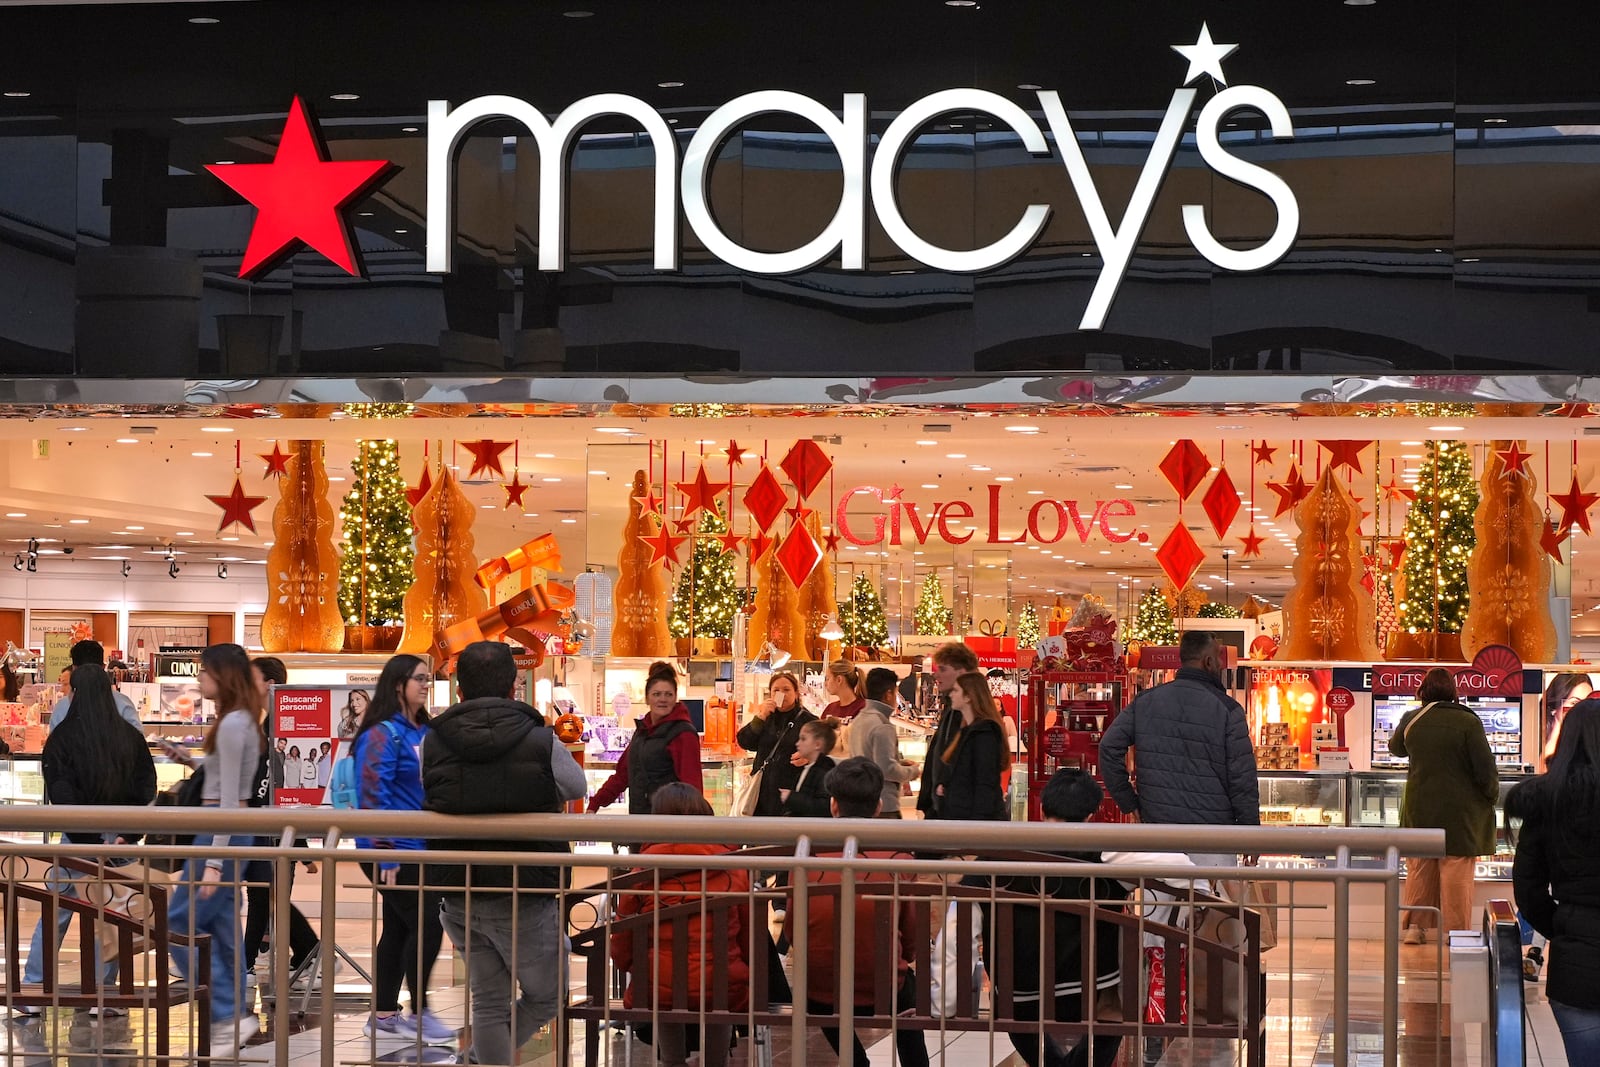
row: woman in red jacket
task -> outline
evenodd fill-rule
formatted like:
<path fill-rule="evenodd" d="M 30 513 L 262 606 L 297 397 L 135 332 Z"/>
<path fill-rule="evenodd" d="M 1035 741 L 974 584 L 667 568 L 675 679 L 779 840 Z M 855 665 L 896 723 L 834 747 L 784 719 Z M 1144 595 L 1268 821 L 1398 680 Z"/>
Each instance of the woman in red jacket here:
<path fill-rule="evenodd" d="M 717 915 L 709 921 L 693 916 L 688 920 L 685 946 L 674 946 L 672 925 L 663 921 L 655 930 L 655 945 L 637 944 L 631 931 L 625 930 L 612 934 L 610 956 L 620 970 L 631 973 L 638 950 L 650 953 L 654 988 L 639 989 L 631 983 L 623 1000 L 627 1007 L 648 1004 L 652 995 L 661 1006 L 671 1006 L 674 996 L 672 981 L 676 952 L 687 953 L 687 1003 L 690 1008 L 710 1007 L 714 929 Z M 750 886 L 748 873 L 737 869 L 664 874 L 657 887 L 619 894 L 618 918 L 698 902 L 706 895 L 747 894 Z M 748 972 L 743 949 L 749 923 L 747 910 L 742 906 L 717 914 L 727 916 L 727 1005 L 730 1012 L 748 1009 Z M 713 816 L 710 805 L 698 790 L 681 782 L 663 786 L 653 797 L 653 814 Z M 687 1028 L 681 1024 L 659 1024 L 656 1042 L 661 1062 L 668 1067 L 679 1067 L 687 1061 Z M 732 1026 L 723 1024 L 703 1027 L 700 1063 L 706 1067 L 726 1067 L 730 1049 Z M 735 849 L 719 844 L 659 843 L 646 846 L 643 854 L 697 856 L 724 855 Z"/>
<path fill-rule="evenodd" d="M 699 737 L 687 708 L 678 698 L 678 674 L 671 664 L 657 660 L 649 669 L 646 686 L 647 715 L 636 720 L 634 733 L 614 772 L 592 797 L 587 810 L 593 813 L 613 802 L 627 789 L 629 814 L 642 814 L 651 812 L 651 799 L 659 788 L 677 781 L 703 792 Z"/>

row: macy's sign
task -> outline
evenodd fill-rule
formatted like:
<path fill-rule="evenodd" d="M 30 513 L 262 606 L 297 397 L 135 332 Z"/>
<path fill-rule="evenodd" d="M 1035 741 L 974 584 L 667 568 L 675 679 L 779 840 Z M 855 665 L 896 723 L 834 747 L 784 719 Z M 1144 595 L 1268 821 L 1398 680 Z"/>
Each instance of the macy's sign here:
<path fill-rule="evenodd" d="M 581 128 L 602 115 L 624 115 L 640 124 L 654 148 L 653 265 L 658 270 L 677 270 L 680 261 L 679 208 L 697 238 L 712 255 L 740 271 L 764 275 L 796 274 L 836 257 L 843 271 L 866 270 L 867 202 L 891 240 L 914 260 L 942 272 L 977 273 L 1000 267 L 1026 251 L 1041 236 L 1053 207 L 1030 203 L 1007 235 L 978 249 L 943 248 L 922 237 L 907 223 L 897 201 L 896 181 L 905 153 L 919 130 L 943 113 L 986 113 L 1012 129 L 1033 156 L 1051 156 L 1051 142 L 1029 112 L 1005 97 L 977 88 L 951 88 L 917 99 L 890 121 L 870 155 L 866 95 L 845 92 L 838 113 L 814 99 L 792 91 L 766 90 L 741 95 L 714 110 L 688 140 L 680 165 L 677 136 L 658 111 L 637 97 L 610 92 L 579 99 L 551 120 L 526 100 L 504 95 L 481 96 L 452 107 L 447 100 L 428 101 L 426 270 L 449 273 L 454 239 L 455 163 L 461 140 L 480 122 L 510 118 L 530 132 L 546 165 L 540 168 L 538 269 L 560 272 L 565 264 L 567 160 Z M 742 246 L 721 230 L 709 206 L 708 177 L 718 150 L 731 133 L 752 117 L 773 113 L 794 115 L 820 129 L 840 159 L 844 186 L 835 216 L 816 237 L 799 247 L 775 253 Z M 1174 91 L 1121 220 L 1114 225 L 1091 174 L 1071 121 L 1056 90 L 1038 90 L 1037 101 L 1103 264 L 1079 324 L 1081 330 L 1101 330 L 1194 108 L 1198 90 L 1186 86 L 1204 75 L 1225 86 L 1221 63 L 1237 46 L 1214 43 L 1204 26 L 1195 44 L 1172 46 L 1190 62 L 1184 86 Z M 1291 138 L 1294 130 L 1286 107 L 1274 93 L 1255 85 L 1235 85 L 1216 92 L 1200 109 L 1193 128 L 1200 157 L 1212 171 L 1261 193 L 1274 204 L 1277 222 L 1272 235 L 1252 249 L 1233 249 L 1216 240 L 1208 227 L 1203 203 L 1183 204 L 1181 217 L 1189 240 L 1203 257 L 1224 271 L 1256 271 L 1271 267 L 1291 249 L 1299 227 L 1299 208 L 1291 188 L 1275 174 L 1226 150 L 1218 134 L 1227 114 L 1249 108 L 1265 116 L 1275 138 Z"/>

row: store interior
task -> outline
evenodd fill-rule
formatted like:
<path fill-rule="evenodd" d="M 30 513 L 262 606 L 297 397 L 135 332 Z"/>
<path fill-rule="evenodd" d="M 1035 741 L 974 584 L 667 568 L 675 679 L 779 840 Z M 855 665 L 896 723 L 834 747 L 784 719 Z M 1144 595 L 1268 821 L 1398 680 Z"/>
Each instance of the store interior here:
<path fill-rule="evenodd" d="M 354 516 L 377 517 L 380 497 L 446 479 L 459 490 L 472 567 L 510 559 L 538 544 L 539 578 L 580 593 L 534 629 L 544 646 L 525 663 L 525 693 L 550 715 L 577 714 L 593 775 L 602 775 L 626 742 L 627 710 L 641 705 L 644 666 L 660 655 L 684 667 L 719 802 L 726 809 L 741 765 L 730 735 L 780 659 L 802 674 L 808 703 L 822 707 L 821 669 L 840 655 L 920 676 L 933 644 L 952 635 L 980 646 L 1008 712 L 1027 720 L 1035 640 L 1077 629 L 1096 612 L 1110 618 L 1121 655 L 1172 641 L 1144 634 L 1153 601 L 1162 600 L 1173 632 L 1202 626 L 1228 633 L 1243 666 L 1230 679 L 1250 715 L 1265 775 L 1264 818 L 1288 822 L 1392 821 L 1402 773 L 1380 744 L 1406 698 L 1374 689 L 1367 674 L 1385 658 L 1273 661 L 1304 553 L 1322 554 L 1297 503 L 1326 472 L 1361 514 L 1353 528 L 1372 600 L 1392 592 L 1406 556 L 1440 540 L 1440 504 L 1428 494 L 1447 452 L 1474 486 L 1488 485 L 1511 442 L 1530 507 L 1559 522 L 1544 573 L 1554 639 L 1545 656 L 1525 656 L 1530 679 L 1600 652 L 1600 595 L 1583 565 L 1593 551 L 1585 497 L 1596 471 L 1587 418 L 1464 405 L 1346 405 L 1336 415 L 1214 407 L 1113 411 L 1034 406 L 342 406 L 282 405 L 180 410 L 46 407 L 0 423 L 0 637 L 50 685 L 43 661 L 72 635 L 92 635 L 127 664 L 169 721 L 178 719 L 151 668 L 157 653 L 229 639 L 284 655 L 292 687 L 369 685 L 386 656 L 374 647 L 275 649 L 261 622 L 275 593 L 268 563 L 286 528 L 273 519 L 288 491 L 277 472 L 289 454 L 321 456 L 335 566 Z M 795 639 L 784 649 L 747 631 L 753 602 L 728 626 L 694 622 L 699 607 L 674 607 L 702 549 L 731 577 L 736 602 L 759 600 L 762 578 L 791 547 L 796 585 L 828 586 L 819 619 L 852 627 L 841 640 Z M 641 539 L 651 503 L 668 525 L 643 562 L 666 588 L 676 630 L 660 647 L 610 647 L 611 589 L 626 582 L 623 550 Z M 1170 675 L 1171 664 L 1141 666 L 1135 654 L 1087 688 L 1051 691 L 1070 742 L 1049 755 L 1093 766 L 1092 744 L 1105 720 L 1064 710 L 1119 709 L 1136 690 Z M 1540 686 L 1501 698 L 1485 724 L 1501 741 L 1508 776 L 1538 765 Z M 934 717 L 929 688 L 907 686 L 903 739 L 914 749 Z M 863 639 L 850 613 L 864 587 L 882 608 L 881 631 Z M 38 751 L 25 716 L 5 726 L 18 757 Z M 1335 732 L 1323 707 L 1332 689 L 1354 689 Z M 1016 760 L 1029 769 L 1029 740 L 1041 745 L 1043 721 L 1021 730 Z M 1315 712 L 1295 715 L 1298 688 L 1314 692 Z M 474 611 L 494 609 L 503 586 L 480 592 Z M 28 788 L 19 769 L 3 790 L 21 800 Z M 708 526 L 703 498 L 732 526 Z M 451 684 L 441 677 L 435 703 L 448 704 Z M 1369 668 L 1352 688 L 1345 670 Z"/>

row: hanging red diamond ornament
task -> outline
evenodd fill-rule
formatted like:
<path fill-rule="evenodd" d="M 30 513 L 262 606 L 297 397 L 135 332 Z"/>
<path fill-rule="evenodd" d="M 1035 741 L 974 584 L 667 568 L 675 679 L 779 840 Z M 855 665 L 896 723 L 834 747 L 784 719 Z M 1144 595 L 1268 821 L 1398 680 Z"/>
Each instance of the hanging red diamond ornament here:
<path fill-rule="evenodd" d="M 805 500 L 816 489 L 833 465 L 831 460 L 815 441 L 803 438 L 792 446 L 779 465 L 797 489 L 801 500 Z"/>
<path fill-rule="evenodd" d="M 685 495 L 684 518 L 689 519 L 702 510 L 714 513 L 718 511 L 716 498 L 730 489 L 732 482 L 713 482 L 707 478 L 703 461 L 699 466 L 694 480 L 675 482 L 675 487 Z"/>
<path fill-rule="evenodd" d="M 432 478 L 430 470 L 425 463 L 419 482 L 416 487 L 407 487 L 405 494 L 411 507 L 415 508 L 432 488 Z"/>
<path fill-rule="evenodd" d="M 776 560 L 796 587 L 800 587 L 822 560 L 823 552 L 803 522 L 797 522 L 791 526 L 790 530 L 777 549 Z"/>
<path fill-rule="evenodd" d="M 258 454 L 260 458 L 266 461 L 267 467 L 263 474 L 263 479 L 287 476 L 287 463 L 292 454 L 281 451 L 279 445 L 275 442 L 272 452 L 267 454 Z"/>
<path fill-rule="evenodd" d="M 1189 439 L 1177 441 L 1159 464 L 1159 468 L 1178 494 L 1180 501 L 1187 499 L 1199 485 L 1209 468 L 1209 461 L 1203 452 Z"/>
<path fill-rule="evenodd" d="M 1241 506 L 1238 493 L 1227 471 L 1223 469 L 1218 474 L 1202 498 L 1202 508 L 1211 521 L 1219 539 L 1225 538 L 1233 520 L 1237 515 Z"/>
<path fill-rule="evenodd" d="M 678 566 L 680 562 L 678 554 L 679 548 L 687 538 L 673 535 L 664 525 L 656 534 L 647 536 L 641 535 L 639 539 L 652 548 L 652 554 L 649 562 L 651 566 L 663 561 L 670 567 Z"/>
<path fill-rule="evenodd" d="M 257 533 L 256 528 L 251 511 L 266 501 L 266 497 L 255 497 L 247 495 L 242 488 L 241 482 L 236 473 L 235 485 L 229 495 L 207 495 L 207 499 L 222 510 L 222 514 L 217 531 L 221 534 L 229 525 L 237 524 L 252 533 Z"/>
<path fill-rule="evenodd" d="M 1154 554 L 1175 590 L 1181 591 L 1186 587 L 1204 560 L 1204 553 L 1184 524 L 1179 521 Z"/>
<path fill-rule="evenodd" d="M 782 513 L 787 502 L 787 495 L 779 481 L 768 466 L 764 465 L 742 497 L 742 501 L 763 534 L 767 531 Z"/>
<path fill-rule="evenodd" d="M 512 447 L 514 442 L 500 442 L 489 440 L 480 440 L 463 443 L 463 447 L 473 455 L 473 462 L 468 475 L 469 479 L 475 478 L 481 473 L 491 473 L 502 479 L 504 475 L 501 457 L 504 452 Z"/>

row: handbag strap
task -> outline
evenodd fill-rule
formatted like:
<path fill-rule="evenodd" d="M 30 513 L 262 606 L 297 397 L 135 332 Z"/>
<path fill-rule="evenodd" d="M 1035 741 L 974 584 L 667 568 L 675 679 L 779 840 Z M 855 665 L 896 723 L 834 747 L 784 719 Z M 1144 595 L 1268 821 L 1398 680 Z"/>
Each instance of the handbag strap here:
<path fill-rule="evenodd" d="M 795 716 L 774 740 L 774 745 L 768 756 L 759 767 L 753 769 L 751 773 L 752 777 L 765 771 L 777 756 L 779 751 L 778 744 L 789 731 L 794 729 L 799 716 Z"/>
<path fill-rule="evenodd" d="M 1422 719 L 1430 709 L 1439 702 L 1435 701 L 1424 705 L 1420 711 L 1416 714 L 1406 726 L 1402 734 L 1403 743 L 1409 745 L 1409 733 L 1416 723 Z"/>

